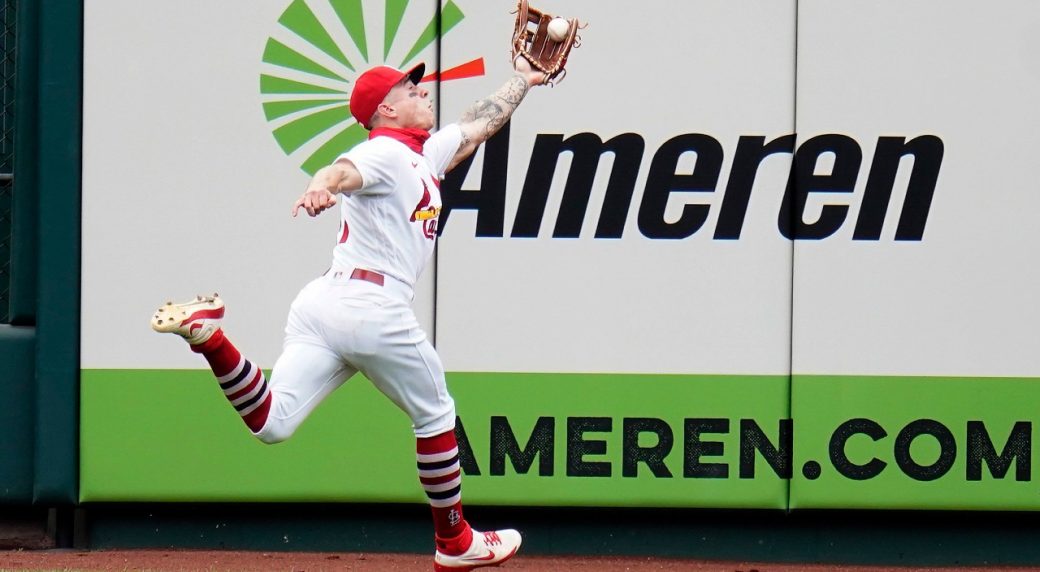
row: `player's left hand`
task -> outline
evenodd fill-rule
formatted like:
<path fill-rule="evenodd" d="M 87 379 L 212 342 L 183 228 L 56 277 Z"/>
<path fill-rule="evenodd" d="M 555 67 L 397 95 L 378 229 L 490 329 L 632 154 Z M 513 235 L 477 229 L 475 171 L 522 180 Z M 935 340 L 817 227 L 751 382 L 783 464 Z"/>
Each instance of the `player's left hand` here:
<path fill-rule="evenodd" d="M 528 85 L 533 86 L 543 85 L 547 81 L 548 77 L 545 73 L 533 68 L 529 62 L 523 57 L 518 55 L 513 62 L 515 71 L 523 77 L 527 81 Z"/>
<path fill-rule="evenodd" d="M 302 207 L 309 215 L 313 217 L 337 204 L 337 200 L 334 194 L 323 188 L 309 188 L 294 204 L 292 210 L 292 216 L 295 218 Z"/>

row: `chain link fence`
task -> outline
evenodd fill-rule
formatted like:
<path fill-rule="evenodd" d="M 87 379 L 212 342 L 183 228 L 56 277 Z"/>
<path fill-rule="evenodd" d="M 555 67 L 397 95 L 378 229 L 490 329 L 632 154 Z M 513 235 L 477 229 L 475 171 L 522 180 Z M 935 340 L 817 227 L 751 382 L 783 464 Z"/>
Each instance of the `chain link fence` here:
<path fill-rule="evenodd" d="M 9 319 L 9 297 L 11 281 L 11 248 L 12 226 L 13 172 L 16 47 L 16 0 L 0 0 L 0 323 L 7 323 Z"/>

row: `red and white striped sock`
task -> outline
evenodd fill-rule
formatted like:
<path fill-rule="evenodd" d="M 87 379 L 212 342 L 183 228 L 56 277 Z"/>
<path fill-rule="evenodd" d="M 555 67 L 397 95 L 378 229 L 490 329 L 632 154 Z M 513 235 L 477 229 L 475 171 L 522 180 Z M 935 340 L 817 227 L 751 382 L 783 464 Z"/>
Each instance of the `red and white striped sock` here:
<path fill-rule="evenodd" d="M 463 516 L 461 497 L 461 471 L 454 429 L 441 434 L 427 438 L 417 438 L 417 465 L 420 481 L 425 491 L 432 509 L 437 546 L 444 554 L 457 555 L 465 551 L 471 543 L 472 531 Z"/>
<path fill-rule="evenodd" d="M 222 330 L 218 329 L 205 343 L 191 346 L 192 350 L 203 355 L 207 360 L 226 397 L 242 418 L 251 431 L 255 433 L 260 431 L 266 423 L 270 409 L 272 396 L 264 375 L 260 368 L 244 358 L 234 346 L 224 335 Z"/>

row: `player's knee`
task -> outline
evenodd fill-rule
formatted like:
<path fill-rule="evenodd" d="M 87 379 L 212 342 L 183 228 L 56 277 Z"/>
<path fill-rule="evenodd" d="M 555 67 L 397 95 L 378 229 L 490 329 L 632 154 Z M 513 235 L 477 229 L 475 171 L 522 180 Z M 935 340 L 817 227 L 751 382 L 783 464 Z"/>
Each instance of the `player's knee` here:
<path fill-rule="evenodd" d="M 289 436 L 272 432 L 268 433 L 255 434 L 258 440 L 265 444 L 276 444 L 285 441 Z"/>
<path fill-rule="evenodd" d="M 414 423 L 414 432 L 417 437 L 428 437 L 440 434 L 453 429 L 455 425 L 456 417 L 455 409 L 452 403 L 451 407 L 446 408 L 442 414 L 423 421 Z"/>
<path fill-rule="evenodd" d="M 272 419 L 258 432 L 253 434 L 257 439 L 266 444 L 275 444 L 283 442 L 290 438 L 294 432 L 295 427 L 290 427 L 285 424 L 273 422 Z"/>

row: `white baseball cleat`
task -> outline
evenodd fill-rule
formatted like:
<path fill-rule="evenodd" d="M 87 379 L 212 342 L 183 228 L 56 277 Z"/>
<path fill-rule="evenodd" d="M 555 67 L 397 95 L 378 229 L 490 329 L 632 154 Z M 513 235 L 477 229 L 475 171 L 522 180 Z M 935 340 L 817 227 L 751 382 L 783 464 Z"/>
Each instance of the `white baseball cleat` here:
<path fill-rule="evenodd" d="M 206 342 L 219 329 L 225 310 L 224 304 L 217 294 L 210 296 L 198 296 L 192 301 L 177 304 L 170 302 L 159 308 L 151 320 L 151 326 L 153 330 L 163 333 L 174 333 L 180 335 L 192 345 L 196 345 Z"/>
<path fill-rule="evenodd" d="M 522 539 L 518 531 L 511 529 L 504 529 L 495 531 L 481 532 L 472 530 L 472 542 L 469 548 L 462 554 L 454 556 L 444 554 L 438 550 L 435 554 L 434 568 L 435 572 L 448 572 L 467 571 L 486 566 L 497 566 L 512 557 L 520 547 Z"/>

